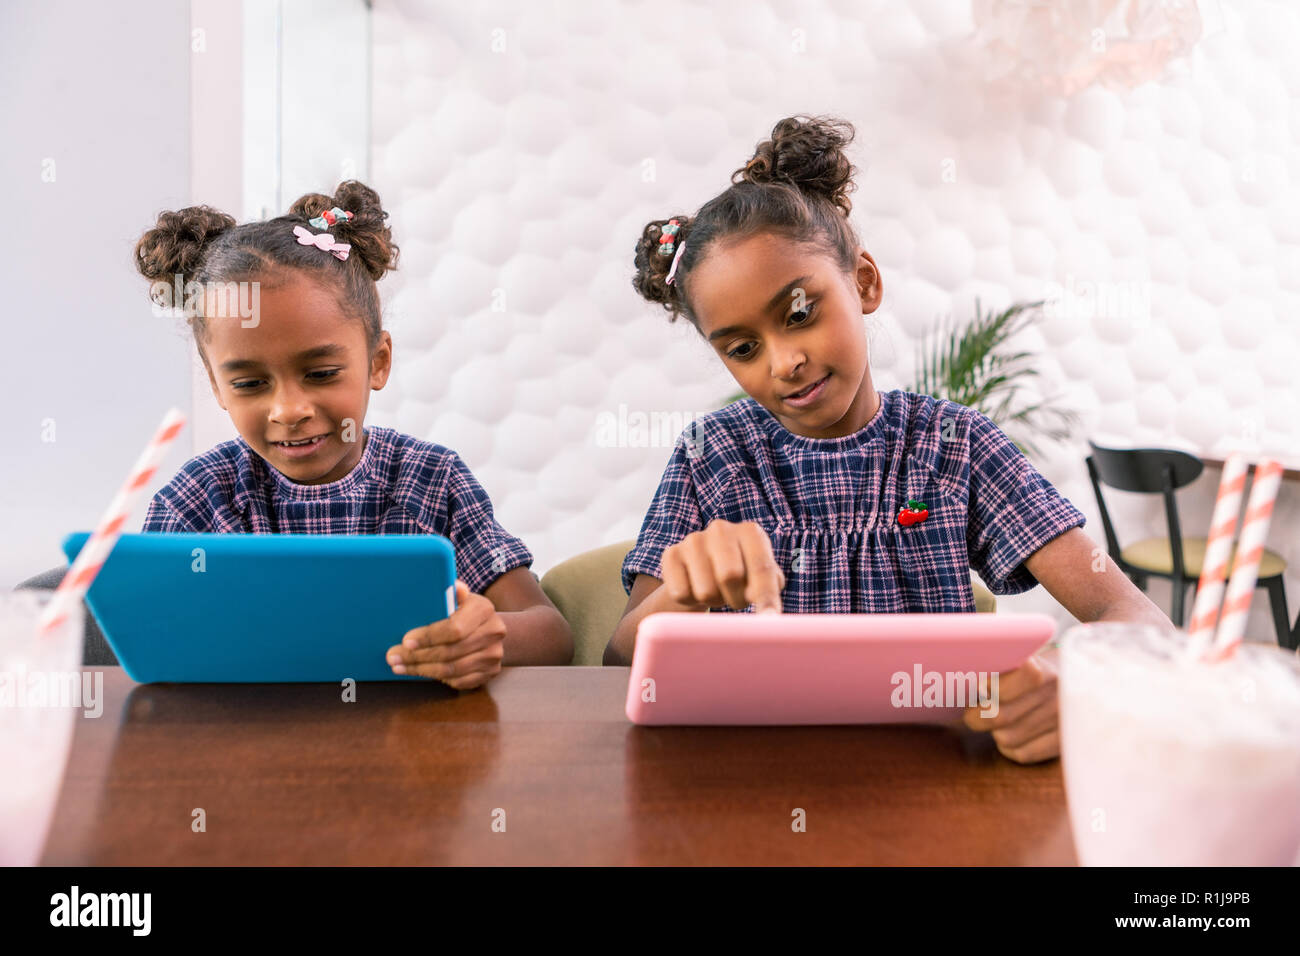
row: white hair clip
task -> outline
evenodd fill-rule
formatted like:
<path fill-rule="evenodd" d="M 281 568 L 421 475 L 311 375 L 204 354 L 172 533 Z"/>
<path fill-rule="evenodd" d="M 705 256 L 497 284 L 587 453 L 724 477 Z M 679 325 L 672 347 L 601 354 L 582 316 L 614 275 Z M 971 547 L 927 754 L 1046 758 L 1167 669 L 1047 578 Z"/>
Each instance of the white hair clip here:
<path fill-rule="evenodd" d="M 686 247 L 685 241 L 681 241 L 678 245 L 670 270 L 666 278 L 666 284 L 670 285 L 673 284 L 674 278 L 683 253 Z"/>

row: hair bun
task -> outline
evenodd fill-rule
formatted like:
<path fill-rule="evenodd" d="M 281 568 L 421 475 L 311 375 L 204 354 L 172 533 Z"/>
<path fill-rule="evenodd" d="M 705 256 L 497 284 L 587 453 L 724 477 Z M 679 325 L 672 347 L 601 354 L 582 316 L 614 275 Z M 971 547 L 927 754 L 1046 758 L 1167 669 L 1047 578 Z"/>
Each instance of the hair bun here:
<path fill-rule="evenodd" d="M 357 257 L 372 278 L 377 281 L 388 271 L 397 268 L 399 248 L 393 241 L 387 213 L 383 208 L 378 193 L 356 179 L 340 183 L 332 197 L 317 193 L 305 194 L 290 207 L 289 214 L 309 221 L 336 206 L 353 214 L 353 218 L 336 222 L 329 230 L 343 240 L 351 244 L 350 255 Z"/>
<path fill-rule="evenodd" d="M 780 120 L 772 129 L 771 138 L 758 144 L 754 155 L 747 164 L 732 175 L 732 182 L 749 182 L 757 184 L 782 183 L 791 185 L 803 192 L 823 197 L 841 209 L 846 217 L 852 206 L 847 194 L 855 187 L 852 180 L 855 170 L 844 149 L 855 136 L 854 127 L 847 121 L 831 117 L 794 116 Z"/>
<path fill-rule="evenodd" d="M 644 299 L 662 305 L 670 314 L 670 319 L 674 319 L 684 311 L 676 287 L 667 283 L 667 277 L 671 269 L 675 255 L 665 255 L 660 252 L 663 229 L 672 219 L 678 222 L 679 228 L 674 240 L 674 252 L 687 240 L 691 225 L 690 217 L 680 214 L 661 220 L 655 220 L 646 225 L 637 243 L 634 258 L 635 274 L 632 281 L 633 286 Z"/>
<path fill-rule="evenodd" d="M 135 263 L 141 274 L 152 281 L 169 280 L 176 274 L 190 276 L 197 273 L 207 248 L 219 236 L 237 224 L 232 217 L 208 206 L 202 205 L 159 213 L 155 227 L 146 232 L 138 241 L 135 248 Z"/>

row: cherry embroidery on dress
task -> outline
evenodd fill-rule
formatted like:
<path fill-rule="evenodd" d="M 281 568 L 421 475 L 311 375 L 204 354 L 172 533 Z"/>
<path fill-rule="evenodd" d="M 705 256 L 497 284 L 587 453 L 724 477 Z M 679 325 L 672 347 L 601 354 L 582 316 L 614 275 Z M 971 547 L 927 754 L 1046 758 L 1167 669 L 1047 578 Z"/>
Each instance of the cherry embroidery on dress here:
<path fill-rule="evenodd" d="M 899 512 L 898 521 L 905 528 L 925 521 L 929 514 L 928 506 L 924 502 L 909 499 L 907 503 Z"/>

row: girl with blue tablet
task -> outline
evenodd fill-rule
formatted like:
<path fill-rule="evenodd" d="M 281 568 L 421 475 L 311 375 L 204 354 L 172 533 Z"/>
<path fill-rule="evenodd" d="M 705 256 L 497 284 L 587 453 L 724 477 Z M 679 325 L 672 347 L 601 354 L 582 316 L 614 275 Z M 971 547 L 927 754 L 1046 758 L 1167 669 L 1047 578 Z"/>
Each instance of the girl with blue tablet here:
<path fill-rule="evenodd" d="M 435 678 L 461 690 L 481 685 L 507 665 L 568 663 L 573 654 L 570 628 L 528 570 L 533 557 L 522 541 L 503 530 L 481 485 L 455 451 L 384 427 L 364 425 L 370 392 L 386 386 L 394 355 L 390 334 L 382 328 L 377 280 L 397 264 L 398 252 L 377 193 L 357 181 L 342 182 L 333 196 L 306 194 L 283 217 L 237 225 L 232 217 L 204 205 L 164 212 L 136 244 L 135 258 L 156 302 L 172 300 L 172 290 L 185 290 L 183 307 L 217 401 L 228 413 L 240 435 L 190 460 L 150 502 L 144 532 L 210 532 L 304 534 L 440 534 L 453 542 L 459 574 L 456 610 L 448 618 L 411 631 L 387 653 L 393 672 Z"/>
<path fill-rule="evenodd" d="M 691 322 L 749 397 L 699 419 L 679 438 L 622 573 L 629 603 L 605 653 L 607 664 L 630 661 L 638 622 L 655 611 L 741 610 L 811 612 L 974 612 L 971 567 L 995 594 L 1015 594 L 1041 583 L 1079 620 L 1142 620 L 1170 629 L 1171 623 L 1082 530 L 1085 517 L 1040 474 L 991 419 L 968 407 L 900 390 L 880 393 L 872 384 L 863 315 L 877 310 L 884 294 L 880 272 L 848 221 L 853 169 L 844 150 L 854 129 L 835 119 L 792 117 L 781 120 L 725 190 L 696 213 L 650 221 L 636 246 L 634 287 L 644 298 Z M 1055 677 L 1034 657 L 1003 677 L 998 721 L 971 725 L 993 731 L 1000 750 L 1013 760 L 1037 761 L 1057 754 Z"/>

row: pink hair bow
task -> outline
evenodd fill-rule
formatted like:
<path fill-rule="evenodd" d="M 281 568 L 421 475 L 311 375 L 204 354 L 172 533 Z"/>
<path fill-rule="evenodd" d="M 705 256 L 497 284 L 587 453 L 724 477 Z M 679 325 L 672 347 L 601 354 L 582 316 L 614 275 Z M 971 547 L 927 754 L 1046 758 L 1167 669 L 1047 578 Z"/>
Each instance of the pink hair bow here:
<path fill-rule="evenodd" d="M 300 244 L 309 245 L 314 245 L 321 250 L 329 252 L 339 259 L 346 262 L 350 251 L 350 244 L 344 243 L 335 243 L 333 234 L 327 233 L 313 233 L 301 226 L 295 226 L 293 230 Z"/>

